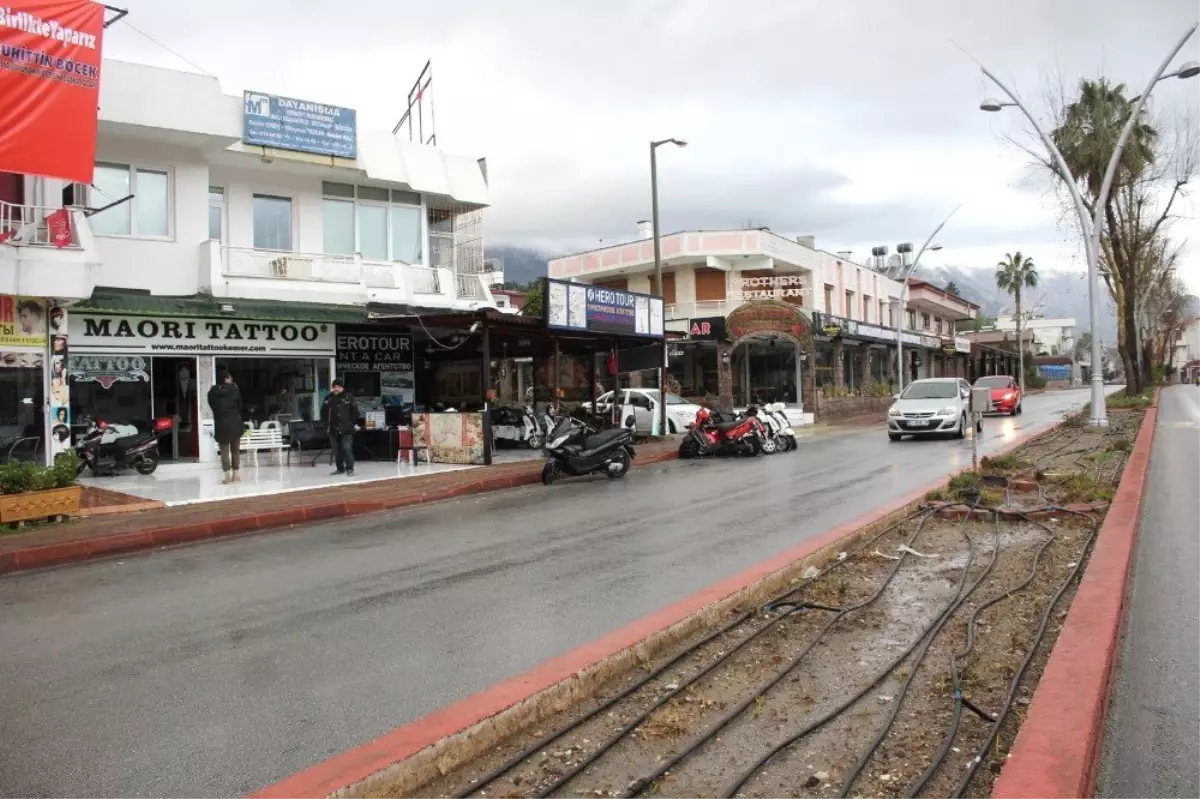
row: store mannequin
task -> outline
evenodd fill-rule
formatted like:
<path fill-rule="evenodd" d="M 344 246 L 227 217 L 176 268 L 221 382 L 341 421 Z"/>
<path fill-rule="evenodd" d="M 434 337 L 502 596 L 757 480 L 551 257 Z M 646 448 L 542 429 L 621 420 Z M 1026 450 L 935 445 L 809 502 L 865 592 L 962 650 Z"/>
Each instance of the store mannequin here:
<path fill-rule="evenodd" d="M 180 418 L 180 431 L 191 431 L 191 410 L 196 391 L 196 385 L 187 366 L 181 366 L 178 373 L 176 405 L 178 414 Z"/>

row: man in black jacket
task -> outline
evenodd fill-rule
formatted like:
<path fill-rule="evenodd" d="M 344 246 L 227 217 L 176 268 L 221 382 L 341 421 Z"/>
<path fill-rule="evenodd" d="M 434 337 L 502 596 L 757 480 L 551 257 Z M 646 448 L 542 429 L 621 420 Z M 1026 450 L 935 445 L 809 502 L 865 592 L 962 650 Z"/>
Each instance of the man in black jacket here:
<path fill-rule="evenodd" d="M 357 427 L 359 412 L 354 398 L 344 391 L 343 381 L 339 378 L 332 381 L 332 393 L 323 401 L 322 416 L 326 421 L 330 442 L 335 454 L 336 462 L 336 470 L 333 474 L 345 474 L 352 477 L 354 473 L 353 434 Z"/>

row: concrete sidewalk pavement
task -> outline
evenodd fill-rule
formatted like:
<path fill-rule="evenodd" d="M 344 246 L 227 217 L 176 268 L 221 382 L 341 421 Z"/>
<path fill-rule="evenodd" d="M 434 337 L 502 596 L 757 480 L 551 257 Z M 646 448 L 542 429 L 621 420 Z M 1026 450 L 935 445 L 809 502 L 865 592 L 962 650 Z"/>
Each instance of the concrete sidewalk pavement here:
<path fill-rule="evenodd" d="M 411 506 L 539 482 L 543 461 L 536 459 L 485 467 L 279 494 L 96 516 L 0 537 L 0 574 L 231 535 L 282 528 L 293 525 Z M 677 457 L 677 441 L 638 444 L 634 466 L 644 466 Z"/>
<path fill-rule="evenodd" d="M 1107 797 L 1200 797 L 1200 715 L 1195 701 L 1200 692 L 1200 495 L 1196 489 L 1200 466 L 1200 387 L 1174 385 L 1160 391 L 1157 434 L 1152 452 L 1130 586 L 1126 599 L 1124 632 L 1112 687 L 1096 795 Z"/>

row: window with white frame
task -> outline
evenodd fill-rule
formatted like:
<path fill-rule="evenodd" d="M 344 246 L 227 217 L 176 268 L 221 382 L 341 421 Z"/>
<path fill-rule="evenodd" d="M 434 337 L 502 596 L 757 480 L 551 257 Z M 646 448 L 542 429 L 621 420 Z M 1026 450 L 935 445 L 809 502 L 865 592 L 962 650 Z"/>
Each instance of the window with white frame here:
<path fill-rule="evenodd" d="M 421 199 L 419 194 L 382 188 L 329 182 L 323 182 L 323 213 L 324 253 L 334 255 L 352 255 L 359 252 L 364 259 L 380 261 L 397 261 L 420 264 L 422 260 L 422 230 Z"/>
<path fill-rule="evenodd" d="M 273 195 L 254 194 L 252 200 L 253 245 L 255 249 L 286 251 L 293 251 L 293 215 L 291 198 Z"/>
<path fill-rule="evenodd" d="M 156 237 L 166 238 L 171 235 L 170 214 L 170 173 L 164 169 L 154 169 L 115 163 L 98 163 L 95 167 L 88 205 L 94 208 L 104 207 L 132 195 L 129 201 L 119 203 L 91 216 L 89 221 L 94 232 L 103 235 Z"/>
<path fill-rule="evenodd" d="M 208 196 L 208 234 L 210 240 L 224 243 L 224 210 L 225 204 L 224 191 L 223 187 L 210 186 Z"/>

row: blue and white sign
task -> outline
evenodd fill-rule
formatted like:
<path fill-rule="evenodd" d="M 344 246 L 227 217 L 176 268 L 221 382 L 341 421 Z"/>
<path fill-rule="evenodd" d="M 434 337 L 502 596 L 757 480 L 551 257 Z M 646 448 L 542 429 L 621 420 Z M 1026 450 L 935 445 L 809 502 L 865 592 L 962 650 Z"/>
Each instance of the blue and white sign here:
<path fill-rule="evenodd" d="M 244 127 L 243 140 L 246 145 L 255 145 L 346 158 L 356 158 L 357 152 L 356 110 L 250 91 L 244 91 Z"/>
<path fill-rule="evenodd" d="M 664 333 L 663 298 L 656 296 L 551 279 L 546 279 L 543 302 L 547 327 L 552 329 L 573 330 L 662 339 Z"/>

